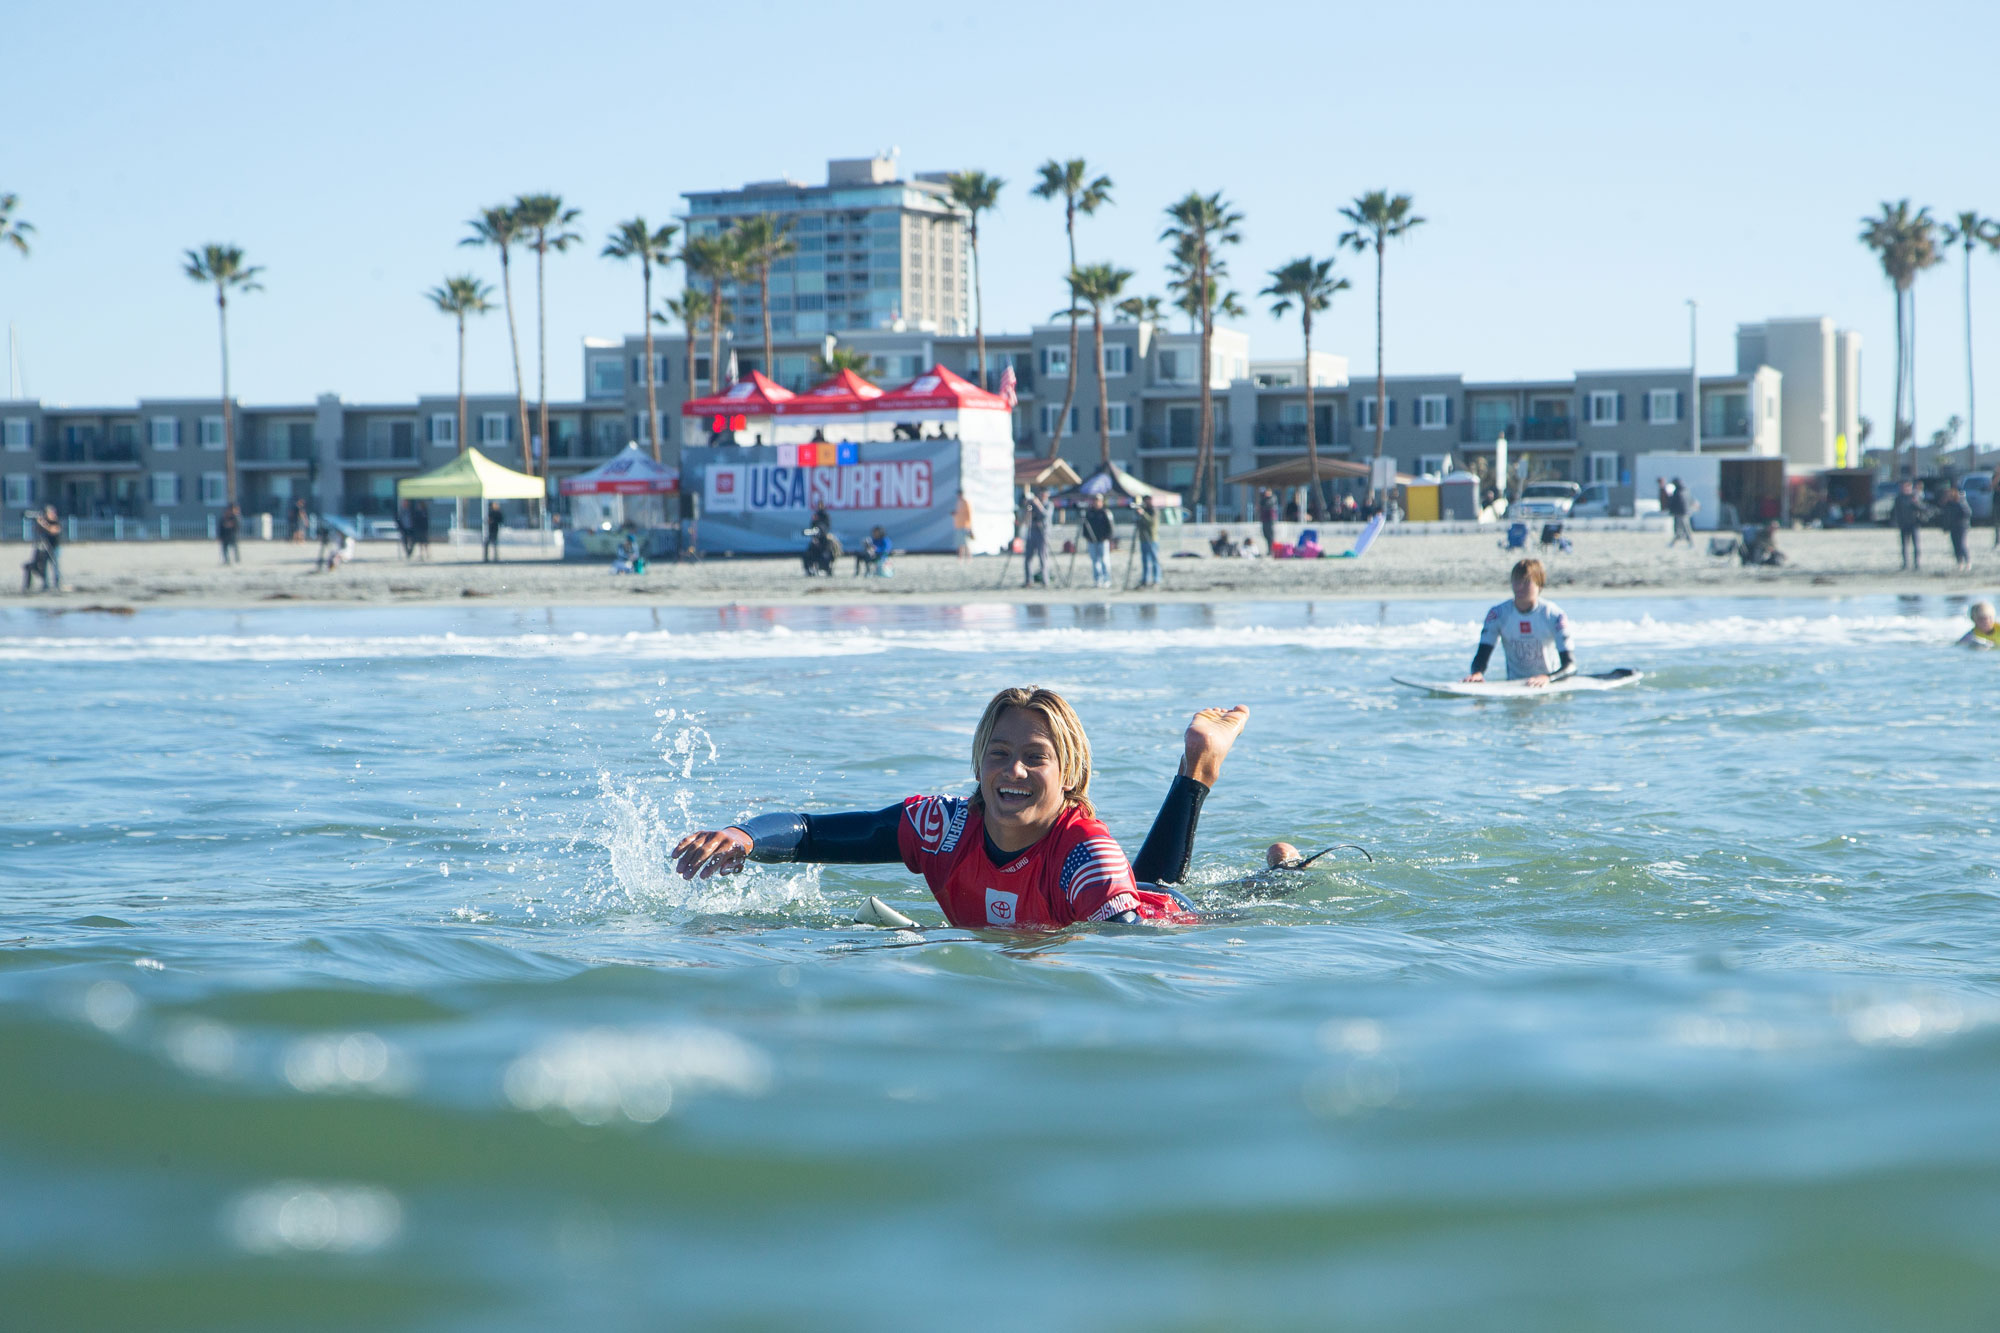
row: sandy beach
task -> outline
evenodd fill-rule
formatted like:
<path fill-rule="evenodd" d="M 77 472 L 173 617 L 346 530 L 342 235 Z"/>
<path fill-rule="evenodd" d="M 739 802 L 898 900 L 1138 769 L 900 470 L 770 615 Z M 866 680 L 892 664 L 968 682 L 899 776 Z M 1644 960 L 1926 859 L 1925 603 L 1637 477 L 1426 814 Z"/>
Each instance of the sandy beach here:
<path fill-rule="evenodd" d="M 154 606 L 248 607 L 288 602 L 410 604 L 486 597 L 508 604 L 629 604 L 634 597 L 673 605 L 788 604 L 898 600 L 923 603 L 1478 597 L 1504 591 L 1507 568 L 1519 554 L 1500 550 L 1498 533 L 1387 535 L 1361 560 L 1176 559 L 1166 544 L 1163 587 L 1143 589 L 1120 586 L 1137 575 L 1125 549 L 1113 556 L 1113 588 L 1092 589 L 1087 557 L 1053 556 L 1054 587 L 1023 589 L 1019 558 L 900 555 L 889 578 L 853 578 L 846 560 L 834 578 L 805 578 L 795 558 L 737 558 L 654 566 L 643 576 L 614 576 L 603 563 L 564 563 L 532 545 L 510 546 L 499 564 L 481 564 L 475 547 L 434 546 L 431 561 L 405 561 L 393 541 L 363 542 L 357 559 L 335 572 L 314 572 L 314 545 L 245 541 L 240 565 L 221 566 L 214 544 L 203 542 L 82 543 L 63 547 L 64 592 L 22 596 L 10 581 L 6 595 L 18 605 L 72 610 Z M 1987 531 L 1974 532 L 1972 571 L 1953 574 L 1945 533 L 1925 531 L 1923 573 L 1901 572 L 1893 529 L 1786 531 L 1780 541 L 1790 563 L 1780 569 L 1754 569 L 1706 554 L 1707 534 L 1697 534 L 1697 547 L 1668 549 L 1663 532 L 1628 531 L 1579 532 L 1572 552 L 1541 551 L 1556 595 L 1973 594 L 2000 587 L 2000 555 Z M 26 545 L 11 541 L 4 546 L 16 566 L 29 555 Z"/>

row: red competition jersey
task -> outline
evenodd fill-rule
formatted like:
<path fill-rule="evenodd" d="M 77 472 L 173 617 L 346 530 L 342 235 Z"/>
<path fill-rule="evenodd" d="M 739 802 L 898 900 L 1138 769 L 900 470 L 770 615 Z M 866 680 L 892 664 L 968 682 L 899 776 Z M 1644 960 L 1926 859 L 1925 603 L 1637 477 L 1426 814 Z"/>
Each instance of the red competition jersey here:
<path fill-rule="evenodd" d="M 1130 910 L 1143 919 L 1185 922 L 1194 919 L 1172 895 L 1137 888 L 1129 861 L 1103 824 L 1071 805 L 1047 835 L 1003 865 L 995 866 L 986 853 L 983 814 L 968 800 L 942 796 L 913 796 L 906 800 L 897 839 L 907 868 L 923 876 L 951 925 L 966 928 L 991 927 L 1050 930 L 1085 921 L 1102 921 Z"/>

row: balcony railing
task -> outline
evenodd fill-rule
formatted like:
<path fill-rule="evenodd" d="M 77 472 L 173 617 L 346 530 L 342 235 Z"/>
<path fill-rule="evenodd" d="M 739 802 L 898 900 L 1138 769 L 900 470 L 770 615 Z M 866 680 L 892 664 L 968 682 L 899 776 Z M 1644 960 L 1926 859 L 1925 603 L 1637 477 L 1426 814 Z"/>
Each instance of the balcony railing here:
<path fill-rule="evenodd" d="M 1140 445 L 1142 450 L 1164 450 L 1179 449 L 1192 450 L 1198 448 L 1198 436 L 1192 431 L 1180 433 L 1157 427 L 1146 427 L 1141 430 Z M 1229 425 L 1219 424 L 1215 427 L 1213 444 L 1214 450 L 1221 451 L 1231 447 L 1231 431 Z M 1303 445 L 1303 433 L 1299 440 Z"/>
<path fill-rule="evenodd" d="M 1304 448 L 1308 442 L 1305 423 L 1260 422 L 1255 429 L 1255 445 L 1260 448 Z M 1320 448 L 1344 447 L 1351 443 L 1346 423 L 1336 418 L 1331 432 L 1318 431 L 1314 444 Z"/>
<path fill-rule="evenodd" d="M 412 439 L 404 441 L 372 439 L 349 439 L 342 442 L 340 457 L 345 462 L 416 462 L 418 455 L 416 442 Z"/>
<path fill-rule="evenodd" d="M 1461 430 L 1461 442 L 1468 444 L 1491 443 L 1502 433 L 1512 442 L 1557 442 L 1575 439 L 1573 419 L 1568 417 L 1530 417 L 1520 421 L 1509 421 L 1498 425 L 1488 422 L 1468 422 Z"/>
<path fill-rule="evenodd" d="M 317 457 L 317 445 L 309 440 L 294 440 L 283 442 L 267 440 L 251 440 L 238 443 L 238 461 L 242 463 L 309 463 Z"/>
<path fill-rule="evenodd" d="M 551 444 L 550 457 L 554 461 L 602 458 L 614 455 L 625 446 L 622 441 L 616 444 L 598 442 L 593 436 L 557 437 Z"/>
<path fill-rule="evenodd" d="M 1704 439 L 1747 438 L 1752 434 L 1748 415 L 1739 413 L 1723 415 L 1710 413 L 1704 421 L 1703 426 Z"/>
<path fill-rule="evenodd" d="M 138 459 L 136 446 L 130 443 L 114 442 L 93 438 L 85 440 L 44 442 L 40 451 L 41 461 L 53 464 L 103 464 L 136 463 Z"/>

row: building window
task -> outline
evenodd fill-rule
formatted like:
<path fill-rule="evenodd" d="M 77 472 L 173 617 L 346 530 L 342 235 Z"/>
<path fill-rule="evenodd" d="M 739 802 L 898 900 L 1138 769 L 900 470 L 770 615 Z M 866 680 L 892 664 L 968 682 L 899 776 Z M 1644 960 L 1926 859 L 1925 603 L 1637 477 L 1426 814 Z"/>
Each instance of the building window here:
<path fill-rule="evenodd" d="M 625 422 L 619 417 L 601 417 L 596 424 L 597 445 L 599 453 L 615 453 L 622 449 L 629 440 Z M 643 416 L 635 419 L 635 424 L 643 425 Z"/>
<path fill-rule="evenodd" d="M 1673 424 L 1680 419 L 1681 391 L 1656 389 L 1649 391 L 1647 399 L 1647 421 L 1652 424 Z"/>
<path fill-rule="evenodd" d="M 1617 484 L 1619 477 L 1620 455 L 1614 452 L 1593 452 L 1586 459 L 1586 474 L 1584 480 L 1591 483 L 1606 483 Z"/>
<path fill-rule="evenodd" d="M 486 413 L 481 416 L 479 424 L 479 440 L 483 443 L 498 443 L 507 441 L 511 435 L 512 419 L 506 413 Z"/>
<path fill-rule="evenodd" d="M 203 416 L 199 422 L 199 444 L 204 449 L 218 450 L 224 447 L 223 419 L 219 416 Z"/>
<path fill-rule="evenodd" d="M 225 504 L 227 492 L 226 475 L 221 472 L 202 472 L 200 479 L 201 502 L 207 507 L 219 507 Z"/>
<path fill-rule="evenodd" d="M 1124 376 L 1129 373 L 1131 354 L 1131 349 L 1126 344 L 1108 344 L 1104 350 L 1104 373 L 1108 376 Z"/>
<path fill-rule="evenodd" d="M 25 418 L 8 418 L 0 426 L 0 438 L 4 439 L 4 448 L 13 451 L 26 451 L 32 447 L 32 432 L 30 420 Z"/>
<path fill-rule="evenodd" d="M 1584 402 L 1586 423 L 1596 425 L 1615 424 L 1623 418 L 1623 394 L 1612 391 L 1593 391 L 1586 395 Z"/>
<path fill-rule="evenodd" d="M 1307 419 L 1306 408 L 1304 402 L 1291 402 L 1281 404 L 1279 410 L 1279 424 L 1286 426 L 1304 426 Z"/>
<path fill-rule="evenodd" d="M 443 445 L 456 445 L 456 416 L 449 414 L 433 414 L 430 419 L 431 429 L 431 439 L 433 443 Z"/>
<path fill-rule="evenodd" d="M 34 504 L 34 477 L 30 474 L 7 474 L 4 479 L 4 495 L 0 495 L 0 504 L 7 508 L 26 509 Z"/>
<path fill-rule="evenodd" d="M 1417 462 L 1417 470 L 1420 475 L 1429 476 L 1438 476 L 1443 473 L 1448 455 L 1419 455 Z"/>
<path fill-rule="evenodd" d="M 1417 424 L 1423 429 L 1443 429 L 1453 423 L 1452 399 L 1447 395 L 1439 394 L 1420 395 L 1416 400 L 1417 412 Z"/>
<path fill-rule="evenodd" d="M 1067 377 L 1069 370 L 1069 359 L 1067 347 L 1049 347 L 1042 349 L 1041 368 L 1044 375 L 1050 377 Z"/>
<path fill-rule="evenodd" d="M 697 382 L 706 383 L 710 381 L 710 359 L 706 356 L 696 356 L 694 363 L 694 377 Z"/>
<path fill-rule="evenodd" d="M 1055 425 L 1061 413 L 1060 405 L 1044 405 L 1041 409 L 1041 434 L 1052 436 L 1055 432 Z M 1077 435 L 1080 413 L 1080 408 L 1072 405 L 1067 420 L 1067 425 L 1063 433 L 1067 436 Z"/>
<path fill-rule="evenodd" d="M 596 396 L 616 396 L 624 391 L 624 367 L 619 361 L 608 358 L 599 358 L 591 360 L 591 395 Z"/>
<path fill-rule="evenodd" d="M 1131 408 L 1129 404 L 1112 404 L 1103 409 L 1106 415 L 1108 435 L 1123 436 L 1129 434 L 1131 415 Z"/>
<path fill-rule="evenodd" d="M 149 423 L 149 443 L 152 448 L 170 450 L 178 448 L 181 440 L 180 422 L 177 418 L 165 417 L 153 417 Z"/>
<path fill-rule="evenodd" d="M 1355 399 L 1355 420 L 1358 428 L 1371 430 L 1375 428 L 1377 417 L 1377 399 L 1371 396 Z M 1397 423 L 1396 401 L 1391 398 L 1388 402 L 1387 418 L 1385 428 L 1394 428 Z"/>
<path fill-rule="evenodd" d="M 181 495 L 181 479 L 178 474 L 167 472 L 155 472 L 149 476 L 149 500 L 155 506 L 172 506 L 180 503 Z"/>

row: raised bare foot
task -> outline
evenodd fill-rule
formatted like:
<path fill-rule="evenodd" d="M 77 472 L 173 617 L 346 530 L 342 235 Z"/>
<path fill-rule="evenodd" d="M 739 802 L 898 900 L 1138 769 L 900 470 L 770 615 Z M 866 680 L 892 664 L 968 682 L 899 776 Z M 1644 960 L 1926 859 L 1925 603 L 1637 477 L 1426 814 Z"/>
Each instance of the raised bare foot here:
<path fill-rule="evenodd" d="M 1219 778 L 1222 762 L 1247 723 L 1249 709 L 1240 705 L 1229 709 L 1207 708 L 1196 713 L 1185 732 L 1185 750 L 1180 772 L 1211 788 Z"/>

